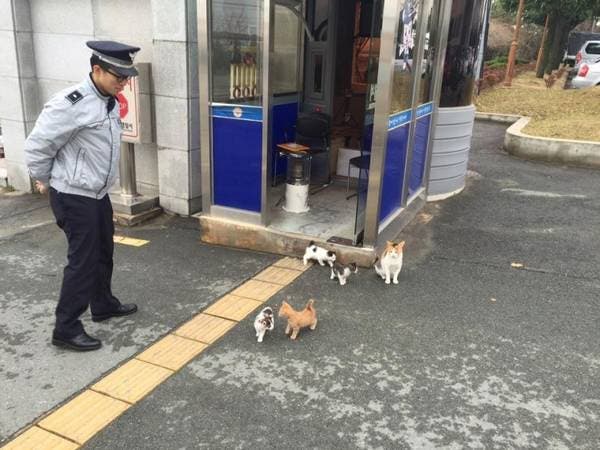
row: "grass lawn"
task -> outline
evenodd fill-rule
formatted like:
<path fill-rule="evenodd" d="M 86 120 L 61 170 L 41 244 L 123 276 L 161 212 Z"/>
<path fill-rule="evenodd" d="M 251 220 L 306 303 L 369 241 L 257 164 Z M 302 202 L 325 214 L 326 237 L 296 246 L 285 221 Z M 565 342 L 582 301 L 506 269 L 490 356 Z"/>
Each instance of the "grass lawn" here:
<path fill-rule="evenodd" d="M 483 90 L 475 100 L 476 109 L 481 112 L 517 114 L 533 118 L 522 132 L 530 135 L 553 138 L 600 141 L 600 86 L 584 89 L 563 89 L 564 78 L 557 80 L 553 87 L 548 89 L 545 84 L 544 80 L 536 78 L 534 72 L 526 72 L 519 75 L 514 79 L 511 87 L 505 87 L 501 84 L 488 89 Z"/>

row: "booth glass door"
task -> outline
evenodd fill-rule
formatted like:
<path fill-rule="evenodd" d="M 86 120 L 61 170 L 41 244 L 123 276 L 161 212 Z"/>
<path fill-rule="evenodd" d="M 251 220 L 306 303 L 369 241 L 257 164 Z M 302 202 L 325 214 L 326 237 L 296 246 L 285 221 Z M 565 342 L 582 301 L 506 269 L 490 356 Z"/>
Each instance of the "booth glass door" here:
<path fill-rule="evenodd" d="M 357 74 L 366 85 L 365 110 L 361 143 L 361 157 L 362 161 L 358 169 L 355 222 L 354 229 L 354 244 L 362 243 L 364 235 L 369 179 L 375 108 L 375 97 L 377 89 L 380 43 L 384 0 L 368 0 L 360 3 L 358 36 L 360 36 L 358 45 L 362 45 L 365 51 L 355 50 L 353 69 L 353 77 Z M 360 73 L 361 66 L 367 69 Z"/>
<path fill-rule="evenodd" d="M 207 0 L 208 12 L 208 47 L 210 79 L 209 105 L 212 171 L 212 209 L 260 217 L 262 210 L 263 116 L 262 73 L 263 23 L 264 17 L 263 0 Z"/>
<path fill-rule="evenodd" d="M 427 162 L 429 149 L 432 116 L 434 107 L 433 92 L 433 70 L 436 58 L 440 50 L 436 48 L 439 38 L 436 26 L 438 22 L 440 3 L 434 4 L 433 0 L 422 0 L 420 18 L 423 23 L 421 27 L 422 33 L 420 37 L 420 53 L 417 58 L 422 62 L 416 69 L 419 74 L 417 82 L 414 110 L 415 120 L 413 139 L 413 146 L 409 169 L 408 188 L 405 193 L 408 197 L 409 202 L 424 186 L 425 167 Z"/>

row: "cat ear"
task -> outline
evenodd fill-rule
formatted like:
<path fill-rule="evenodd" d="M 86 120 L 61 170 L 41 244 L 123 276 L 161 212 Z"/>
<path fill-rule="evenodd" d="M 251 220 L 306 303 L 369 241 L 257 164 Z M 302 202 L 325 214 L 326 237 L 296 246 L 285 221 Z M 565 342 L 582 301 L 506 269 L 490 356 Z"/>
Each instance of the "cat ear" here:
<path fill-rule="evenodd" d="M 397 245 L 398 247 L 403 248 L 405 244 L 405 241 L 400 241 Z"/>

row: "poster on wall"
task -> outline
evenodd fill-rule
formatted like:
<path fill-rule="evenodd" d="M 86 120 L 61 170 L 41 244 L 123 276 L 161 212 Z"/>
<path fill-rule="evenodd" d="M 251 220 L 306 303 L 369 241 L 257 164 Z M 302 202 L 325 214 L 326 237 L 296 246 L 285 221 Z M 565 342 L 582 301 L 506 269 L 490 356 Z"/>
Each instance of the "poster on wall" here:
<path fill-rule="evenodd" d="M 415 40 L 416 30 L 417 8 L 413 0 L 407 0 L 402 12 L 402 36 L 398 43 L 396 50 L 396 60 L 403 60 L 403 66 L 402 70 L 411 70 Z"/>

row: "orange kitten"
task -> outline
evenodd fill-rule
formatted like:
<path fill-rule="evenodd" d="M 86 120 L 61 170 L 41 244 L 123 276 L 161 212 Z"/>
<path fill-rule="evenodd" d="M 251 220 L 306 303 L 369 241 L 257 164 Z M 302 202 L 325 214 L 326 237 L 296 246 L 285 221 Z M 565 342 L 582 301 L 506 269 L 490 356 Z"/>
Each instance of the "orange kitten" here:
<path fill-rule="evenodd" d="M 285 317 L 288 321 L 285 332 L 287 336 L 291 332 L 290 339 L 295 340 L 301 328 L 308 327 L 312 330 L 316 329 L 317 319 L 316 310 L 314 306 L 314 300 L 310 299 L 303 311 L 295 311 L 287 302 L 283 301 L 278 313 L 279 317 Z"/>

